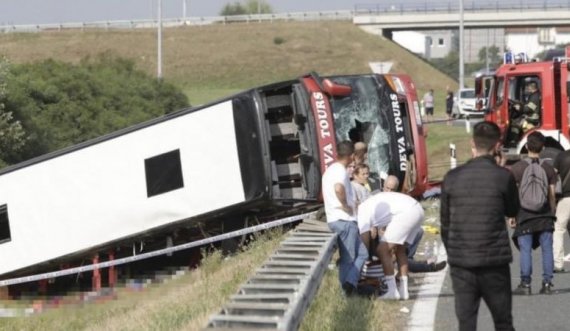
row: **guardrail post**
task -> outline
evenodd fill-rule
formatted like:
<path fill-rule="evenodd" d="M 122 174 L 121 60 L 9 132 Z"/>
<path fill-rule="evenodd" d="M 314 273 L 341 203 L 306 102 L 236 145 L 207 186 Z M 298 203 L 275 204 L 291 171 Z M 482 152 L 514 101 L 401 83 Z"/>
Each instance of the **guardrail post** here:
<path fill-rule="evenodd" d="M 471 129 L 470 120 L 469 121 L 469 116 L 465 116 L 465 124 L 466 132 L 469 133 L 470 133 Z"/>
<path fill-rule="evenodd" d="M 452 143 L 449 144 L 450 150 L 450 168 L 453 169 L 457 167 L 456 147 L 456 145 Z"/>
<path fill-rule="evenodd" d="M 9 294 L 9 290 L 7 286 L 3 286 L 5 287 L 0 287 L 0 300 L 9 300 L 11 299 Z"/>
<path fill-rule="evenodd" d="M 108 274 L 108 283 L 111 288 L 115 287 L 116 281 L 117 279 L 116 274 L 116 270 L 114 265 L 113 265 L 109 267 Z M 114 259 L 114 251 L 112 250 L 110 250 L 108 255 L 108 259 L 109 261 L 113 261 Z"/>
<path fill-rule="evenodd" d="M 101 275 L 100 271 L 98 267 L 97 267 L 93 270 L 92 281 L 92 290 L 95 291 L 99 291 L 101 288 Z M 97 253 L 93 258 L 93 264 L 98 264 L 99 262 L 99 257 Z"/>
<path fill-rule="evenodd" d="M 38 293 L 42 295 L 47 295 L 47 291 L 48 281 L 47 279 L 43 279 L 38 281 Z"/>

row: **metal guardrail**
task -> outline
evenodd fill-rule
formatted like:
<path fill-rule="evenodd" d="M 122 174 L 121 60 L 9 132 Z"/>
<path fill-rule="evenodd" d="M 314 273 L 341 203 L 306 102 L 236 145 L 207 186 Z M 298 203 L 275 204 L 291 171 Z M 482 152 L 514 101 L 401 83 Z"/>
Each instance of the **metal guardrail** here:
<path fill-rule="evenodd" d="M 110 261 L 62 270 L 33 275 L 10 279 L 0 280 L 0 287 L 53 278 L 101 269 L 125 264 L 171 253 L 205 245 L 224 240 L 237 237 L 256 232 L 269 229 L 291 223 L 316 215 L 316 212 L 303 213 L 305 214 L 296 215 L 238 230 L 195 241 L 149 252 Z"/>
<path fill-rule="evenodd" d="M 299 12 L 226 16 L 197 17 L 177 18 L 162 18 L 163 27 L 197 26 L 215 24 L 244 23 L 272 22 L 277 21 L 329 21 L 333 20 L 346 21 L 351 21 L 354 15 L 352 11 L 348 10 L 342 11 Z M 0 33 L 34 32 L 49 31 L 58 31 L 72 29 L 80 30 L 91 29 L 100 29 L 104 30 L 115 29 L 123 29 L 154 28 L 158 26 L 158 19 L 141 19 L 139 20 L 121 20 L 107 21 L 85 22 L 78 22 L 51 24 L 11 25 L 0 25 Z"/>
<path fill-rule="evenodd" d="M 218 314 L 213 315 L 210 319 L 206 330 L 223 330 L 232 329 L 249 330 L 253 329 L 274 330 L 297 330 L 305 313 L 317 291 L 329 263 L 336 248 L 336 234 L 330 232 L 326 223 L 308 219 L 301 224 L 284 239 L 280 246 L 256 272 L 250 279 L 240 287 L 237 294 L 231 297 L 230 301 L 223 306 Z"/>

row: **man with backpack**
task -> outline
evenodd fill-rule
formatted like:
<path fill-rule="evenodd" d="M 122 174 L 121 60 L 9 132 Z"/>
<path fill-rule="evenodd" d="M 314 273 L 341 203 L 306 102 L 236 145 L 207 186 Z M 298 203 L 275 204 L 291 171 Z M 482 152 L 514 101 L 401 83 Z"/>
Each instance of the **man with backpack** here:
<path fill-rule="evenodd" d="M 553 167 L 539 158 L 539 154 L 544 149 L 545 137 L 539 132 L 533 132 L 527 138 L 528 158 L 522 160 L 513 165 L 511 169 L 519 188 L 520 209 L 516 219 L 511 225 L 515 227 L 513 238 L 520 252 L 521 283 L 512 293 L 517 294 L 531 295 L 532 250 L 540 246 L 542 251 L 543 281 L 540 294 L 550 294 L 552 290 L 553 266 L 553 235 L 556 203 L 555 198 L 555 186 L 557 179 L 557 175 Z"/>

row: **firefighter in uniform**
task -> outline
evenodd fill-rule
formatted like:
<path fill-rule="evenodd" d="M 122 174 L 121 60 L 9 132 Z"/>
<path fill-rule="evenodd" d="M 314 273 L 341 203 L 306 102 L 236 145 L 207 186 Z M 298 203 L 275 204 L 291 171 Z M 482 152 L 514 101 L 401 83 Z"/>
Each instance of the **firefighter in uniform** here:
<path fill-rule="evenodd" d="M 527 95 L 525 105 L 517 104 L 513 105 L 515 112 L 511 127 L 511 140 L 513 143 L 518 142 L 521 134 L 530 130 L 539 125 L 540 121 L 541 98 L 538 89 L 537 82 L 531 81 L 526 84 Z"/>

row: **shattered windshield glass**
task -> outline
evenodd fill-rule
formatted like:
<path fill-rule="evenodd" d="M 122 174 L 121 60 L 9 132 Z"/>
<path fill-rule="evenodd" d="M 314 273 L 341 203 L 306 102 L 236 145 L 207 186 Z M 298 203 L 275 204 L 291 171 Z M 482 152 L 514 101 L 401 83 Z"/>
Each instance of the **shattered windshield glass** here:
<path fill-rule="evenodd" d="M 390 129 L 388 112 L 390 101 L 386 100 L 382 101 L 378 91 L 378 82 L 374 76 L 360 76 L 356 77 L 339 77 L 332 79 L 335 83 L 352 86 L 351 96 L 331 98 L 330 102 L 333 110 L 337 141 L 351 140 L 355 142 L 362 141 L 368 145 L 367 162 L 370 168 L 371 177 L 384 178 L 389 174 L 390 166 Z"/>

